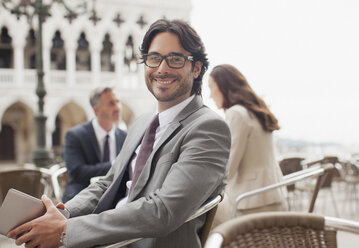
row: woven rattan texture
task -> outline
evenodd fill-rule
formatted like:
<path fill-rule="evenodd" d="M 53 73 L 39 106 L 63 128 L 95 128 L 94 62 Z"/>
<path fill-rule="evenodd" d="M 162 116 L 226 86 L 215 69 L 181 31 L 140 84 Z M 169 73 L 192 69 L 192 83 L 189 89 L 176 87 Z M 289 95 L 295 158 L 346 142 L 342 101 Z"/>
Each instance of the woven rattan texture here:
<path fill-rule="evenodd" d="M 336 231 L 328 230 L 318 230 L 310 229 L 298 226 L 287 228 L 289 227 L 275 227 L 263 229 L 260 230 L 256 229 L 251 232 L 246 233 L 238 235 L 231 243 L 223 247 L 228 248 L 275 248 L 333 248 L 337 247 L 336 236 Z"/>

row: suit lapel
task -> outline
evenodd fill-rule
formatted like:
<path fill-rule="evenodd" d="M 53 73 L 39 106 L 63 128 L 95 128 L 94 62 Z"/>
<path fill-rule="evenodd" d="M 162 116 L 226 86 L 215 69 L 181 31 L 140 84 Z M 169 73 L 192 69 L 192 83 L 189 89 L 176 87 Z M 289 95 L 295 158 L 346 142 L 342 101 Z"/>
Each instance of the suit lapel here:
<path fill-rule="evenodd" d="M 135 123 L 134 124 L 129 132 L 130 135 L 127 135 L 126 142 L 127 143 L 122 146 L 121 155 L 121 162 L 122 166 L 119 168 L 119 172 L 123 170 L 125 166 L 131 162 L 132 157 L 134 153 L 141 141 L 147 127 L 150 123 L 153 117 L 153 115 L 152 114 L 144 117 L 140 120 Z M 135 130 L 136 131 L 131 131 L 131 130 Z"/>
<path fill-rule="evenodd" d="M 180 127 L 180 123 L 177 122 L 169 126 L 164 135 L 159 142 L 154 148 L 145 165 L 141 173 L 140 177 L 139 177 L 135 186 L 129 197 L 128 201 L 132 201 L 141 191 L 145 185 L 146 185 L 149 178 L 150 173 L 151 169 L 151 164 L 154 156 L 159 148 L 168 138 L 176 129 Z"/>
<path fill-rule="evenodd" d="M 181 125 L 181 121 L 183 120 L 196 111 L 203 105 L 202 100 L 200 96 L 196 96 L 178 115 L 170 125 L 154 148 L 143 169 L 140 176 L 137 181 L 137 183 L 133 190 L 129 196 L 128 202 L 132 201 L 141 191 L 146 184 L 149 179 L 151 169 L 151 165 L 153 158 L 158 150 L 171 136 Z M 149 124 L 149 120 L 143 132 L 141 138 L 142 138 L 146 128 Z"/>

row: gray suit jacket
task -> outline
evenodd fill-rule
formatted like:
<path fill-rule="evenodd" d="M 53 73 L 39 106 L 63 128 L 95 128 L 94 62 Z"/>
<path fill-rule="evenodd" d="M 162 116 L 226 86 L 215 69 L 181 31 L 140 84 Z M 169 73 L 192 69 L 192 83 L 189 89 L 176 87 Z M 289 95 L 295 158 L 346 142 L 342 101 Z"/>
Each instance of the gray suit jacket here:
<path fill-rule="evenodd" d="M 152 114 L 138 119 L 130 129 L 122 149 L 115 162 L 105 178 L 91 185 L 66 204 L 66 208 L 70 211 L 71 217 L 67 223 L 65 247 L 91 247 L 97 245 L 109 244 L 135 238 L 145 238 L 129 246 L 148 248 L 189 247 L 193 248 L 201 247 L 199 236 L 204 223 L 206 216 L 201 216 L 187 223 L 183 222 L 208 199 L 213 197 L 222 192 L 224 186 L 226 165 L 228 160 L 230 145 L 230 133 L 228 127 L 222 119 L 212 111 L 203 105 L 201 97 L 196 96 L 175 119 L 170 125 L 158 143 L 154 148 L 132 192 L 129 196 L 128 203 L 117 209 L 108 210 L 98 214 L 92 214 L 97 205 L 110 189 L 114 180 L 129 163 L 131 158 L 152 118 Z"/>

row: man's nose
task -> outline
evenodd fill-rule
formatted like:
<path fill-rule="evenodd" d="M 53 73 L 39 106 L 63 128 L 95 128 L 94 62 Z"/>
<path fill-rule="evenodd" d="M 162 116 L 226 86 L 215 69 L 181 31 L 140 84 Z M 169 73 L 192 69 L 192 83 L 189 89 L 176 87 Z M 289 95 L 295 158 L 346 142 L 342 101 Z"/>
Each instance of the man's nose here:
<path fill-rule="evenodd" d="M 163 72 L 167 71 L 171 69 L 168 65 L 166 59 L 164 58 L 161 62 L 157 69 L 157 71 L 162 72 L 163 70 Z"/>

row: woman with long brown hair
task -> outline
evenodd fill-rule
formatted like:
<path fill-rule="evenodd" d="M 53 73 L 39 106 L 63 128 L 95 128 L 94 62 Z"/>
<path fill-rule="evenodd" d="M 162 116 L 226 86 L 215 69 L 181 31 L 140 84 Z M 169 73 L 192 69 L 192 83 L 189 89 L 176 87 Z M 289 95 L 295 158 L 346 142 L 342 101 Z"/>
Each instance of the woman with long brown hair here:
<path fill-rule="evenodd" d="M 228 168 L 228 184 L 225 191 L 225 198 L 219 207 L 215 218 L 214 225 L 217 225 L 231 218 L 234 208 L 237 207 L 237 216 L 254 212 L 269 211 L 279 211 L 287 209 L 285 198 L 285 189 L 277 189 L 248 198 L 240 202 L 238 206 L 235 206 L 235 198 L 239 195 L 248 191 L 281 181 L 282 175 L 280 168 L 275 158 L 274 151 L 272 132 L 279 129 L 278 122 L 276 118 L 271 112 L 264 101 L 255 93 L 239 70 L 232 65 L 225 64 L 214 67 L 210 75 L 209 84 L 211 95 L 218 108 L 225 110 L 225 119 L 230 129 L 232 138 L 232 142 Z"/>

